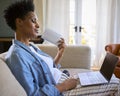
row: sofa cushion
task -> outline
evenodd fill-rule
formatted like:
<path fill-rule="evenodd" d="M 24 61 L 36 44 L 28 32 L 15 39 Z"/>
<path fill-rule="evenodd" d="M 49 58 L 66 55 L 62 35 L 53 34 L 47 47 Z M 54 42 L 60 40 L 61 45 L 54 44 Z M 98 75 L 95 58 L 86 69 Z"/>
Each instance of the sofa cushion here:
<path fill-rule="evenodd" d="M 26 93 L 22 87 L 15 78 L 6 64 L 3 60 L 2 59 L 5 59 L 3 58 L 1 59 L 1 56 L 0 58 L 0 96 L 27 96 Z"/>
<path fill-rule="evenodd" d="M 79 45 L 75 46 L 77 45 L 66 45 L 65 51 L 62 58 L 61 57 L 60 63 L 63 69 L 64 68 L 77 68 L 90 69 L 91 63 L 91 50 L 89 46 L 85 46 Z M 47 53 L 53 57 L 54 58 L 56 54 L 58 49 L 57 48 L 56 46 L 52 45 L 43 44 L 39 44 L 38 47 L 43 51 Z"/>

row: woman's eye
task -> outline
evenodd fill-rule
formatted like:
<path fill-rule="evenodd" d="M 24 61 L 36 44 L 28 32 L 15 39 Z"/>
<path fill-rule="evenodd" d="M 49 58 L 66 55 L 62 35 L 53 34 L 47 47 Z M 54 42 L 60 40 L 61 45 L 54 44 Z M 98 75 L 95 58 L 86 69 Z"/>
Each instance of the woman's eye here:
<path fill-rule="evenodd" d="M 36 23 L 36 20 L 35 19 L 31 19 L 32 22 L 35 23 Z"/>

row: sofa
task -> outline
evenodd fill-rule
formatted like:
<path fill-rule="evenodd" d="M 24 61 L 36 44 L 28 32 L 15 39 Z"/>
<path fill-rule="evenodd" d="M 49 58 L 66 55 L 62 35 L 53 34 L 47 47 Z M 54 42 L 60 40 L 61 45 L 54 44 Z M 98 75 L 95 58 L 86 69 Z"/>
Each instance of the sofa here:
<path fill-rule="evenodd" d="M 90 47 L 86 46 L 77 45 L 79 46 L 71 45 L 67 45 L 63 56 L 60 62 L 61 66 L 61 70 L 64 70 L 65 69 L 69 71 L 71 75 L 73 75 L 79 72 L 83 72 L 88 70 L 89 68 L 90 70 L 91 58 L 91 51 Z M 25 91 L 15 78 L 8 67 L 4 60 L 6 59 L 4 58 L 7 52 L 5 52 L 0 54 L 0 96 L 27 96 Z M 35 45 L 40 48 L 42 50 L 49 54 L 53 57 L 54 57 L 57 51 L 57 47 L 53 45 L 39 44 Z"/>

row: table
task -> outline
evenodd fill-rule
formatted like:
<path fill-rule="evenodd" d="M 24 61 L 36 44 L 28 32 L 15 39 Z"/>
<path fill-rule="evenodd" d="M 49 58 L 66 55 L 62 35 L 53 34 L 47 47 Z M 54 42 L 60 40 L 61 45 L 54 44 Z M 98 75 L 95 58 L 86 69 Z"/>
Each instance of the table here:
<path fill-rule="evenodd" d="M 119 91 L 120 85 L 119 87 L 120 83 L 119 85 L 119 79 L 113 79 L 115 78 L 111 79 L 111 83 L 107 84 L 97 85 L 92 86 L 82 87 L 81 86 L 79 83 L 76 88 L 72 90 L 64 92 L 64 96 L 120 96 Z M 67 70 L 73 75 L 78 73 L 81 72 L 91 71 L 92 70 L 84 69 L 75 69 L 77 70 L 73 69 L 65 69 Z M 63 68 L 62 70 L 64 70 Z"/>

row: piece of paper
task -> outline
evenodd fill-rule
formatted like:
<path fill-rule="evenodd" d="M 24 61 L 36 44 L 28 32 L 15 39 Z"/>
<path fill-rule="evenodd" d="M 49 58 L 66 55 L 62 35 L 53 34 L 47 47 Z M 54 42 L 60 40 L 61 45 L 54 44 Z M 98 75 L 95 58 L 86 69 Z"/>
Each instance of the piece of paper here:
<path fill-rule="evenodd" d="M 50 29 L 46 29 L 42 36 L 43 39 L 47 40 L 47 41 L 56 45 L 58 45 L 58 40 L 59 42 L 60 38 L 63 38 L 62 35 Z"/>

